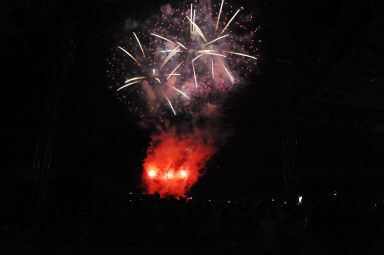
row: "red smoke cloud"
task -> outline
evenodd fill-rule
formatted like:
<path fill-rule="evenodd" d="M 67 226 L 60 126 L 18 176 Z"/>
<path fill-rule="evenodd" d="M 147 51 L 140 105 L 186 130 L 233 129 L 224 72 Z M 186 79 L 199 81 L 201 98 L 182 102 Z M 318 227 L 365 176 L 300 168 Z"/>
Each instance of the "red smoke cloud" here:
<path fill-rule="evenodd" d="M 189 191 L 193 184 L 204 174 L 200 171 L 203 170 L 207 161 L 216 151 L 212 139 L 205 135 L 202 130 L 195 130 L 186 134 L 177 135 L 175 131 L 162 131 L 160 134 L 152 135 L 152 140 L 147 152 L 147 156 L 143 163 L 144 170 L 142 178 L 145 186 L 148 193 L 153 193 L 157 192 L 163 197 L 166 195 L 182 196 Z"/>

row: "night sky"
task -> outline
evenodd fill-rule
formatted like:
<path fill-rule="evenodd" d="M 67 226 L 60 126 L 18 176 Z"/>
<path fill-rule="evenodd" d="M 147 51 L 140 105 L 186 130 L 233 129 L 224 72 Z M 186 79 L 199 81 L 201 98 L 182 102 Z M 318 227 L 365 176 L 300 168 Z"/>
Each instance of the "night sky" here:
<path fill-rule="evenodd" d="M 262 40 L 261 49 L 260 73 L 253 74 L 248 85 L 231 96 L 225 104 L 223 122 L 232 125 L 233 134 L 219 151 L 207 164 L 207 173 L 191 191 L 202 196 L 240 196 L 254 195 L 283 196 L 283 172 L 285 155 L 282 143 L 285 137 L 294 134 L 298 141 L 296 163 L 298 192 L 307 194 L 329 193 L 335 190 L 356 193 L 383 195 L 382 185 L 384 164 L 384 112 L 383 48 L 382 36 L 377 34 L 376 26 L 384 21 L 379 16 L 383 11 L 378 1 L 267 1 L 240 1 L 247 10 L 253 11 L 261 27 L 257 38 Z M 48 193 L 58 197 L 65 192 L 86 194 L 103 190 L 115 192 L 140 191 L 141 166 L 150 139 L 150 131 L 139 127 L 135 113 L 130 113 L 108 88 L 106 60 L 110 55 L 126 19 L 130 17 L 139 20 L 143 17 L 159 13 L 159 7 L 168 1 L 83 1 L 57 1 L 57 6 L 52 6 L 46 1 L 8 1 L 1 7 L 3 28 L 1 44 L 2 59 L 6 66 L 2 82 L 3 108 L 2 138 L 5 150 L 5 163 L 1 172 L 3 191 L 17 190 L 22 186 L 28 193 L 28 179 L 33 168 L 37 140 L 44 124 L 43 114 L 52 84 L 62 84 L 62 95 L 56 99 L 59 105 L 50 167 L 48 173 Z"/>

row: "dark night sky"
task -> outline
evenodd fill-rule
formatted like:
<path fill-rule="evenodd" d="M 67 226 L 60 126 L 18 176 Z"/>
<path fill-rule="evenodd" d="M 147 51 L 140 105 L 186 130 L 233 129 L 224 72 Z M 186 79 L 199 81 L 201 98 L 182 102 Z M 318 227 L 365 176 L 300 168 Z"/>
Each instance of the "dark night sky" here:
<path fill-rule="evenodd" d="M 251 84 L 229 99 L 225 107 L 226 114 L 225 121 L 232 123 L 234 134 L 227 143 L 208 164 L 208 173 L 192 191 L 199 193 L 225 194 L 253 192 L 280 194 L 282 190 L 282 137 L 289 130 L 296 130 L 298 141 L 298 156 L 302 190 L 309 193 L 321 190 L 327 192 L 333 189 L 366 190 L 381 191 L 379 181 L 383 177 L 382 170 L 384 165 L 382 145 L 384 140 L 383 121 L 383 89 L 373 90 L 362 85 L 359 89 L 342 94 L 337 100 L 327 100 L 317 94 L 320 81 L 326 80 L 327 75 L 336 69 L 339 62 L 363 40 L 370 40 L 368 29 L 374 18 L 371 7 L 376 5 L 376 1 L 265 1 L 241 1 L 246 8 L 255 12 L 262 28 L 258 36 L 263 42 L 261 46 L 263 59 L 260 65 L 261 73 L 253 76 Z M 8 8 L 2 8 L 6 28 L 1 41 L 2 54 L 7 64 L 6 70 L 7 82 L 3 81 L 3 113 L 2 135 L 7 147 L 4 180 L 22 180 L 32 168 L 35 146 L 41 123 L 41 118 L 49 86 L 60 76 L 55 76 L 54 66 L 66 56 L 65 47 L 60 42 L 63 28 L 72 20 L 75 24 L 74 40 L 76 47 L 73 64 L 63 78 L 65 82 L 58 119 L 49 178 L 50 189 L 67 186 L 86 185 L 95 189 L 108 189 L 113 190 L 137 188 L 141 165 L 149 140 L 150 131 L 138 128 L 135 115 L 127 111 L 108 89 L 108 81 L 106 75 L 106 59 L 126 18 L 158 13 L 160 5 L 168 1 L 143 1 L 135 3 L 128 1 L 61 1 L 56 14 L 48 13 L 57 19 L 51 24 L 39 22 L 41 14 L 37 0 L 29 7 L 22 1 L 8 1 Z M 381 68 L 376 74 L 375 86 L 379 87 L 384 85 Z M 307 119 L 326 119 L 328 124 L 308 124 Z M 359 122 L 363 119 L 371 123 L 368 127 L 350 124 Z M 348 112 L 349 117 L 337 118 L 340 113 Z"/>

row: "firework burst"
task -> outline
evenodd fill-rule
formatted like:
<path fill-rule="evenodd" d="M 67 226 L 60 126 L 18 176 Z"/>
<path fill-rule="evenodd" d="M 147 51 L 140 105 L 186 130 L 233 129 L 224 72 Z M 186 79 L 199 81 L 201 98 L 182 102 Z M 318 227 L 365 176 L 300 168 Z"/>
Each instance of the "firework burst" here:
<path fill-rule="evenodd" d="M 178 71 L 183 62 L 177 63 L 171 61 L 173 57 L 178 51 L 178 46 L 174 49 L 168 52 L 166 57 L 163 60 L 155 55 L 146 54 L 146 51 L 153 52 L 152 47 L 147 47 L 142 43 L 137 34 L 133 31 L 133 36 L 129 40 L 128 46 L 124 46 L 124 42 L 116 47 L 120 51 L 119 58 L 123 59 L 120 72 L 125 81 L 120 80 L 116 83 L 115 90 L 122 98 L 126 98 L 126 94 L 134 96 L 143 95 L 147 102 L 149 110 L 156 113 L 161 106 L 166 104 L 174 115 L 178 114 L 172 102 L 173 100 L 180 101 L 179 97 L 189 100 L 189 96 L 181 89 L 177 87 L 177 77 L 182 76 Z M 139 89 L 132 89 L 136 86 L 140 86 Z M 130 98 L 126 100 L 137 101 Z"/>
<path fill-rule="evenodd" d="M 231 88 L 228 85 L 239 83 L 241 77 L 243 77 L 257 65 L 258 56 L 259 56 L 254 36 L 258 28 L 249 30 L 245 24 L 253 22 L 253 15 L 241 16 L 242 7 L 235 9 L 222 0 L 220 5 L 211 5 L 210 1 L 194 2 L 185 6 L 183 9 L 176 9 L 172 12 L 168 11 L 163 12 L 162 19 L 154 24 L 151 34 L 154 38 L 157 51 L 164 54 L 165 53 L 177 49 L 177 59 L 183 62 L 183 73 L 187 74 L 184 81 L 186 85 L 194 84 L 194 88 L 204 93 L 213 89 L 218 89 L 227 90 Z M 186 87 L 185 89 L 189 91 L 192 89 Z"/>
<path fill-rule="evenodd" d="M 258 28 L 248 29 L 247 23 L 252 27 L 253 21 L 253 16 L 249 14 L 244 16 L 244 7 L 235 8 L 223 0 L 212 5 L 210 0 L 201 0 L 200 2 L 194 1 L 187 3 L 184 7 L 172 9 L 170 6 L 162 10 L 161 18 L 147 25 L 145 33 L 132 33 L 128 40 L 122 41 L 117 47 L 116 59 L 110 75 L 115 83 L 113 87 L 121 99 L 128 103 L 130 109 L 135 111 L 160 113 L 164 116 L 170 109 L 173 114 L 183 111 L 183 107 L 191 104 L 188 99 L 205 97 L 211 93 L 218 94 L 238 87 L 250 72 L 257 67 L 257 63 L 259 56 L 255 35 Z M 147 107 L 140 111 L 138 106 L 141 99 L 147 102 Z M 168 111 L 161 106 L 167 105 Z"/>

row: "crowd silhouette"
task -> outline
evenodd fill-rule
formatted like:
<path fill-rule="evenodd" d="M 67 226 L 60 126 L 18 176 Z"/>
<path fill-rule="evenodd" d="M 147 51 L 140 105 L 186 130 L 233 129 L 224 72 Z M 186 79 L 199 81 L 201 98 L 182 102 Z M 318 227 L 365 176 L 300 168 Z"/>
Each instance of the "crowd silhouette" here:
<path fill-rule="evenodd" d="M 150 254 L 164 252 L 171 254 L 363 254 L 380 247 L 380 240 L 384 235 L 383 202 L 369 203 L 344 199 L 331 195 L 327 198 L 320 200 L 311 207 L 302 204 L 279 201 L 263 201 L 247 198 L 235 200 L 218 199 L 214 200 L 205 199 L 201 200 L 183 197 L 177 198 L 171 196 L 160 198 L 159 194 L 145 195 L 129 193 L 117 197 L 115 193 L 98 193 L 96 199 L 73 201 L 69 202 L 65 209 L 56 208 L 54 201 L 47 201 L 40 219 L 39 231 L 33 237 L 28 229 L 28 222 L 23 222 L 21 215 L 5 214 L 7 207 L 2 207 L 3 217 L 13 218 L 13 220 L 1 222 L 1 240 L 8 254 L 17 254 L 21 251 L 28 253 L 36 250 L 41 254 L 70 254 L 90 252 L 94 254 L 117 254 L 129 252 L 136 254 Z"/>

